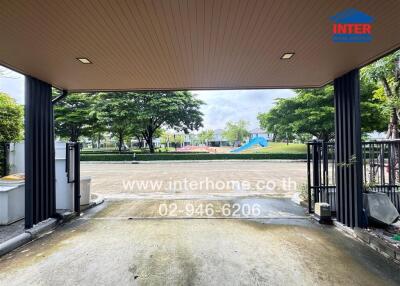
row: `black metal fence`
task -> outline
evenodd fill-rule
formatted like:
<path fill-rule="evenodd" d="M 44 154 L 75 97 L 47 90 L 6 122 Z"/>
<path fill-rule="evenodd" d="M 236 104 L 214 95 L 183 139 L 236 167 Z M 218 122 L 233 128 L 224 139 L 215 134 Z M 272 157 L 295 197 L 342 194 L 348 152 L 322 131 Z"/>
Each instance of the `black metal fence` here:
<path fill-rule="evenodd" d="M 0 142 L 0 178 L 9 174 L 9 158 L 10 144 L 8 143 Z"/>
<path fill-rule="evenodd" d="M 400 140 L 387 140 L 381 141 L 362 142 L 362 154 L 363 188 L 363 192 L 379 192 L 386 193 L 398 210 L 400 211 Z M 330 204 L 333 214 L 335 214 L 337 198 L 336 189 L 336 171 L 338 167 L 335 158 L 335 144 L 331 142 L 314 141 L 307 143 L 307 154 L 308 198 L 309 212 L 314 213 L 313 205 L 317 202 L 326 202 Z M 349 166 L 354 162 L 355 158 L 344 164 Z"/>

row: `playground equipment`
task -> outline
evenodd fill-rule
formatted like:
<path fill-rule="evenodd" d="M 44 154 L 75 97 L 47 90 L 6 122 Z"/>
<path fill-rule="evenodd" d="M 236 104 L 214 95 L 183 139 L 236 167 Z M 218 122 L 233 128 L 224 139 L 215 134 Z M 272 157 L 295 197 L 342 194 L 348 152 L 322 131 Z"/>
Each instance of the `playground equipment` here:
<path fill-rule="evenodd" d="M 253 138 L 247 143 L 240 147 L 230 151 L 230 152 L 235 153 L 243 151 L 248 149 L 257 144 L 261 146 L 261 147 L 265 147 L 268 146 L 268 142 L 266 138 L 262 137 L 256 137 L 254 138 Z"/>

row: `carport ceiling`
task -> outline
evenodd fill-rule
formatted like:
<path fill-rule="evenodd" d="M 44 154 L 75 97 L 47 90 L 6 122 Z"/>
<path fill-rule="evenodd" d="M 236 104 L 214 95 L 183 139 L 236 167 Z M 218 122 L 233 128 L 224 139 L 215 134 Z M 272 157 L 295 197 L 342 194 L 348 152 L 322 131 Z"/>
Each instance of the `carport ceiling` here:
<path fill-rule="evenodd" d="M 193 89 L 277 88 L 292 87 L 315 87 L 323 85 L 354 68 L 359 67 L 400 46 L 400 0 L 366 0 L 360 1 L 338 0 L 185 0 L 155 0 L 151 1 L 117 0 L 113 1 L 99 0 L 38 0 L 34 1 L 12 0 L 0 0 L 0 63 L 21 72 L 48 82 L 60 88 L 71 90 Z M 369 43 L 333 43 L 330 17 L 348 8 L 356 8 L 375 18 L 372 28 L 373 41 Z M 295 52 L 294 56 L 289 60 L 280 59 L 285 52 Z M 93 64 L 84 64 L 78 61 L 79 57 L 89 59 Z"/>

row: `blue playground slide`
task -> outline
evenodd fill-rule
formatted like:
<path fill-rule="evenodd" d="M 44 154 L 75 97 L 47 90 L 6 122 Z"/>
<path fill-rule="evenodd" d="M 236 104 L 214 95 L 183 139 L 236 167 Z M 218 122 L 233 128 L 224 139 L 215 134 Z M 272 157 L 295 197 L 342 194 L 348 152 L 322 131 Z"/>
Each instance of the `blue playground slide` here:
<path fill-rule="evenodd" d="M 230 151 L 235 153 L 243 151 L 248 149 L 254 145 L 258 144 L 259 145 L 262 147 L 264 147 L 268 146 L 268 141 L 263 137 L 256 137 L 252 139 L 247 143 L 240 147 Z"/>

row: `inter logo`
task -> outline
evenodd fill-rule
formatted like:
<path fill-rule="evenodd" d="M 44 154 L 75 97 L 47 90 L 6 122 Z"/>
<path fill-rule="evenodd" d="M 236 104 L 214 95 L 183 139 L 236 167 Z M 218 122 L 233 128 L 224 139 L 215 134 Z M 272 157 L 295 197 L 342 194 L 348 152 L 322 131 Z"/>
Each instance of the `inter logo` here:
<path fill-rule="evenodd" d="M 374 18 L 360 11 L 353 8 L 350 8 L 346 10 L 335 15 L 330 18 L 333 22 L 333 34 L 332 39 L 334 42 L 353 43 L 364 43 L 372 41 L 372 24 L 371 24 L 374 20 Z"/>

